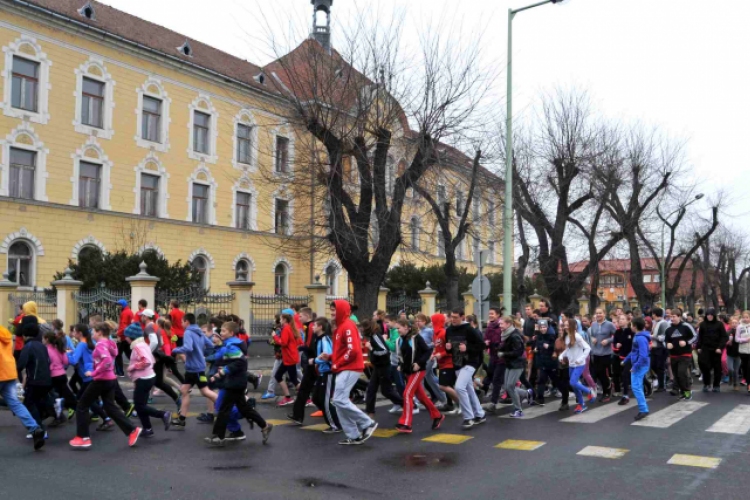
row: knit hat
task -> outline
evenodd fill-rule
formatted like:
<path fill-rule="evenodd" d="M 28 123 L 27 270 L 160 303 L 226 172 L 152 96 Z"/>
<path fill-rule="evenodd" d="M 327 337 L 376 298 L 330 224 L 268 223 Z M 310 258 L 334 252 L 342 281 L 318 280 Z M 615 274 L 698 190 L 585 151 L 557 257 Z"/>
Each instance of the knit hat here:
<path fill-rule="evenodd" d="M 123 307 L 127 307 L 128 306 L 128 302 L 124 299 L 121 299 L 117 301 L 117 304 Z"/>
<path fill-rule="evenodd" d="M 548 320 L 546 319 L 540 319 L 539 321 L 538 319 L 538 324 L 541 326 L 548 326 Z"/>
<path fill-rule="evenodd" d="M 294 310 L 290 308 L 287 308 L 282 310 L 282 314 L 287 314 L 293 316 L 295 315 L 295 311 Z"/>
<path fill-rule="evenodd" d="M 124 336 L 134 340 L 138 338 L 143 337 L 144 333 L 139 323 L 132 323 L 126 328 L 124 332 Z"/>

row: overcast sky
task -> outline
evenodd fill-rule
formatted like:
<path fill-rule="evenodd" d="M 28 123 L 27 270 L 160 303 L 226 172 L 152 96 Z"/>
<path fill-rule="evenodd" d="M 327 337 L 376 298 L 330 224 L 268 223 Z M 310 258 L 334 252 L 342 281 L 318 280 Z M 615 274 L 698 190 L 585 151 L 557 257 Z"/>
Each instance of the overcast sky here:
<path fill-rule="evenodd" d="M 563 5 L 548 5 L 518 14 L 514 23 L 514 115 L 522 117 L 535 97 L 557 85 L 589 89 L 598 108 L 615 119 L 634 120 L 657 126 L 687 144 L 686 154 L 707 199 L 724 189 L 730 197 L 723 218 L 737 228 L 750 227 L 750 120 L 750 28 L 750 4 L 745 0 L 567 0 Z M 305 35 L 311 23 L 312 7 L 308 0 L 102 0 L 108 4 L 258 64 L 264 64 L 272 58 L 268 40 L 268 25 L 273 26 L 283 40 Z M 397 11 L 406 13 L 406 33 L 419 31 L 410 27 L 424 24 L 427 17 L 444 16 L 461 24 L 464 31 L 484 32 L 485 58 L 504 66 L 506 61 L 507 9 L 521 7 L 535 0 L 379 0 L 367 3 L 360 0 L 334 0 L 332 13 L 335 46 L 336 26 L 352 18 L 353 5 L 377 4 L 382 17 Z"/>

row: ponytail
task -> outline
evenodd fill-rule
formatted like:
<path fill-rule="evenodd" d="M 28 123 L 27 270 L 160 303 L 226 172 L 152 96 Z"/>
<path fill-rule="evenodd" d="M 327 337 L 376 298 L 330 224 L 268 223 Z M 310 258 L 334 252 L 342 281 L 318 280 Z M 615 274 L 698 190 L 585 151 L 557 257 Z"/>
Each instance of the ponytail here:
<path fill-rule="evenodd" d="M 63 337 L 58 336 L 55 332 L 49 332 L 44 334 L 44 338 L 48 344 L 52 345 L 62 354 L 66 353 L 65 352 L 66 345 Z"/>

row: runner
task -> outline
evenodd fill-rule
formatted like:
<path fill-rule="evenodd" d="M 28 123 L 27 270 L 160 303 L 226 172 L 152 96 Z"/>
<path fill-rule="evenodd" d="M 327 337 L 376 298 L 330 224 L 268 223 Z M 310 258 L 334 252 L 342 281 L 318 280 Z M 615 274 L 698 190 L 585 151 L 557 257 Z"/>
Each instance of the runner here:
<path fill-rule="evenodd" d="M 622 395 L 618 405 L 623 405 L 628 404 L 629 400 L 630 378 L 630 368 L 622 364 L 632 349 L 633 337 L 633 333 L 630 327 L 630 321 L 625 313 L 618 318 L 618 327 L 615 332 L 612 350 L 616 357 L 613 364 L 613 378 L 615 389 L 615 396 Z"/>
<path fill-rule="evenodd" d="M 50 393 L 52 388 L 50 361 L 47 349 L 39 339 L 39 327 L 35 320 L 26 325 L 23 331 L 25 344 L 18 361 L 18 369 L 25 370 L 25 387 L 23 403 L 38 425 L 45 431 L 43 438 L 47 439 L 47 435 L 43 420 L 48 417 L 55 417 L 55 412 Z M 24 321 L 35 318 L 28 315 L 24 317 Z"/>
<path fill-rule="evenodd" d="M 174 347 L 182 347 L 185 331 L 183 318 L 184 320 L 185 313 L 179 309 L 180 305 L 178 300 L 172 300 L 170 303 L 170 310 L 168 314 L 172 327 L 172 332 L 173 336 L 170 340 Z"/>
<path fill-rule="evenodd" d="M 733 388 L 734 392 L 739 390 L 739 371 L 740 367 L 739 344 L 734 340 L 736 336 L 739 321 L 737 317 L 732 317 L 730 320 L 730 329 L 728 333 L 728 341 L 726 346 L 728 379 L 728 384 Z"/>
<path fill-rule="evenodd" d="M 558 364 L 555 354 L 555 343 L 557 335 L 553 326 L 549 324 L 546 319 L 541 319 L 538 323 L 539 328 L 535 335 L 536 339 L 535 352 L 536 367 L 539 372 L 537 378 L 537 388 L 533 404 L 545 406 L 545 391 L 549 379 L 551 380 L 553 389 L 559 387 Z"/>
<path fill-rule="evenodd" d="M 373 368 L 370 377 L 366 394 L 366 407 L 365 411 L 370 418 L 374 419 L 376 407 L 375 406 L 378 388 L 382 395 L 391 401 L 395 405 L 403 407 L 403 399 L 401 395 L 397 393 L 390 379 L 390 352 L 386 344 L 382 327 L 377 323 L 366 319 L 361 322 L 360 327 L 368 345 L 369 343 L 370 359 Z"/>
<path fill-rule="evenodd" d="M 680 400 L 692 400 L 690 369 L 690 365 L 692 360 L 692 349 L 691 342 L 694 336 L 692 328 L 682 321 L 682 312 L 677 308 L 672 311 L 671 324 L 665 333 L 665 337 L 666 345 L 670 355 L 670 361 L 675 380 L 680 394 Z"/>
<path fill-rule="evenodd" d="M 433 401 L 438 409 L 443 409 L 447 403 L 447 398 L 444 392 L 439 389 L 438 379 L 435 374 L 436 360 L 430 355 L 429 359 L 425 368 L 424 384 L 431 396 Z M 431 318 L 424 314 L 420 313 L 416 315 L 415 323 L 419 332 L 431 353 L 434 349 L 434 331 L 431 325 Z"/>
<path fill-rule="evenodd" d="M 452 415 L 460 413 L 460 408 L 456 408 L 454 403 L 458 403 L 459 399 L 454 387 L 456 379 L 452 356 L 446 352 L 445 347 L 446 342 L 445 317 L 444 313 L 439 313 L 431 315 L 431 321 L 433 325 L 434 334 L 433 338 L 435 345 L 432 356 L 437 361 L 438 375 L 438 382 L 439 388 L 447 395 L 447 402 L 443 412 L 444 415 Z"/>
<path fill-rule="evenodd" d="M 728 341 L 728 336 L 723 323 L 717 319 L 715 308 L 710 308 L 706 310 L 705 320 L 699 325 L 698 334 L 698 339 L 696 344 L 700 369 L 702 373 L 703 387 L 703 392 L 707 392 L 711 391 L 711 376 L 713 371 L 713 392 L 720 392 L 720 387 L 722 375 L 722 353 Z"/>
<path fill-rule="evenodd" d="M 276 372 L 274 376 L 277 383 L 280 387 L 284 396 L 278 404 L 280 406 L 286 406 L 294 404 L 294 399 L 291 398 L 288 386 L 283 381 L 284 373 L 288 374 L 289 380 L 297 390 L 299 386 L 297 375 L 298 365 L 300 359 L 299 346 L 303 345 L 302 337 L 297 327 L 294 317 L 290 314 L 284 312 L 281 316 L 282 331 L 274 339 L 275 343 L 281 346 L 282 356 L 282 365 Z"/>
<path fill-rule="evenodd" d="M 514 410 L 510 416 L 513 418 L 522 418 L 523 414 L 521 402 L 523 397 L 518 394 L 517 385 L 521 376 L 526 368 L 526 359 L 524 358 L 525 348 L 525 340 L 522 334 L 515 326 L 514 318 L 508 316 L 500 319 L 500 328 L 502 329 L 501 340 L 502 346 L 497 354 L 497 356 L 505 361 L 505 370 L 504 383 L 505 390 L 513 402 Z"/>
<path fill-rule="evenodd" d="M 622 363 L 623 368 L 629 362 L 631 366 L 633 393 L 638 403 L 639 413 L 633 418 L 637 421 L 647 417 L 649 413 L 649 409 L 647 403 L 644 391 L 644 379 L 650 368 L 649 349 L 651 338 L 649 332 L 645 330 L 646 326 L 643 318 L 638 317 L 631 320 L 631 330 L 637 332 L 634 337 L 632 350 L 627 357 Z"/>
<path fill-rule="evenodd" d="M 575 393 L 577 405 L 574 412 L 578 414 L 585 412 L 588 408 L 585 403 L 590 403 L 594 401 L 596 397 L 596 389 L 584 386 L 580 381 L 585 365 L 586 361 L 591 349 L 580 334 L 577 331 L 577 323 L 573 318 L 566 321 L 565 351 L 559 357 L 568 361 L 569 367 L 569 383 Z M 584 401 L 584 393 L 586 396 L 586 401 Z"/>
<path fill-rule="evenodd" d="M 412 409 L 414 405 L 413 400 L 415 396 L 426 408 L 429 412 L 432 420 L 432 430 L 438 430 L 445 418 L 427 396 L 422 384 L 425 376 L 425 369 L 431 357 L 431 350 L 421 335 L 410 324 L 407 320 L 399 319 L 397 323 L 400 337 L 397 343 L 397 351 L 399 358 L 399 370 L 407 377 L 406 388 L 403 397 L 403 411 L 396 428 L 401 433 L 411 433 L 413 418 Z"/>
<path fill-rule="evenodd" d="M 602 389 L 602 393 L 600 397 L 600 402 L 608 403 L 610 400 L 612 388 L 610 377 L 612 362 L 612 341 L 616 328 L 613 323 L 607 320 L 603 308 L 597 308 L 595 312 L 595 320 L 592 324 L 589 333 L 592 342 L 591 347 L 593 376 L 595 381 L 599 383 Z"/>
<path fill-rule="evenodd" d="M 70 417 L 74 411 L 77 405 L 77 400 L 68 385 L 68 380 L 66 374 L 66 369 L 69 365 L 69 361 L 66 350 L 65 338 L 59 336 L 52 332 L 48 332 L 44 337 L 44 342 L 48 354 L 52 387 L 58 396 L 54 402 L 55 421 L 50 425 L 55 426 L 65 423 Z M 64 408 L 70 410 L 64 417 L 63 413 Z"/>
<path fill-rule="evenodd" d="M 329 356 L 333 353 L 333 343 L 331 337 L 331 326 L 329 321 L 325 318 L 317 318 L 314 323 L 314 333 L 318 339 L 316 346 L 316 354 L 315 363 L 318 375 L 313 394 L 313 400 L 315 405 L 322 413 L 328 427 L 322 431 L 325 434 L 342 433 L 342 428 L 335 408 L 331 403 L 334 384 L 334 378 L 331 368 L 331 364 L 330 360 L 324 360 L 321 355 L 325 354 Z"/>
<path fill-rule="evenodd" d="M 481 338 L 470 324 L 464 321 L 464 312 L 460 309 L 454 309 L 450 315 L 451 324 L 446 331 L 446 340 L 445 349 L 447 353 L 452 356 L 453 364 L 456 374 L 455 389 L 457 393 L 462 414 L 464 418 L 462 426 L 465 430 L 486 422 L 486 417 L 473 386 L 473 375 L 482 363 L 483 352 L 485 346 Z"/>
<path fill-rule="evenodd" d="M 666 389 L 666 380 L 667 372 L 666 368 L 668 356 L 665 341 L 665 335 L 666 331 L 669 326 L 669 322 L 664 319 L 664 311 L 659 307 L 652 308 L 652 321 L 653 319 L 652 332 L 651 367 L 656 374 L 658 386 L 655 392 L 664 392 Z"/>
<path fill-rule="evenodd" d="M 124 339 L 124 331 L 134 320 L 134 315 L 126 299 L 121 299 L 116 303 L 120 309 L 119 318 L 119 322 L 116 333 L 117 333 L 117 346 L 118 350 L 115 362 L 115 371 L 118 377 L 125 377 L 123 359 L 123 355 L 130 356 L 129 348 L 127 343 Z"/>
<path fill-rule="evenodd" d="M 737 328 L 735 336 L 735 341 L 740 345 L 738 347 L 741 365 L 742 375 L 746 382 L 750 382 L 749 378 L 750 376 L 750 311 L 742 311 L 741 320 Z M 748 385 L 748 395 L 750 395 L 750 385 Z"/>
<path fill-rule="evenodd" d="M 504 384 L 506 368 L 506 360 L 497 354 L 501 346 L 503 329 L 501 325 L 501 319 L 499 313 L 499 308 L 493 307 L 488 312 L 488 322 L 484 337 L 484 342 L 488 349 L 489 353 L 489 370 L 491 374 L 491 381 L 492 389 L 490 403 L 482 407 L 492 413 L 500 408 L 499 400 L 500 394 Z"/>
<path fill-rule="evenodd" d="M 299 310 L 299 315 L 303 324 L 304 338 L 304 343 L 300 349 L 300 359 L 303 369 L 303 375 L 294 403 L 292 413 L 287 415 L 288 419 L 301 426 L 305 419 L 304 411 L 305 407 L 311 403 L 310 397 L 314 389 L 317 376 L 315 361 L 319 337 L 313 333 L 312 310 L 306 307 Z"/>

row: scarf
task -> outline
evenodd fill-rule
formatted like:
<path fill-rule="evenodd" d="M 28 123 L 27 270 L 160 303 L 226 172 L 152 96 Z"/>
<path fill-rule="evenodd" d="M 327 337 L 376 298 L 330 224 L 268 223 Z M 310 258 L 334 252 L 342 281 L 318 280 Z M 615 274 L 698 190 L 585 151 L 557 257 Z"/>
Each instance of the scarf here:
<path fill-rule="evenodd" d="M 502 332 L 501 337 L 501 342 L 505 342 L 515 330 L 516 329 L 512 326 Z"/>

